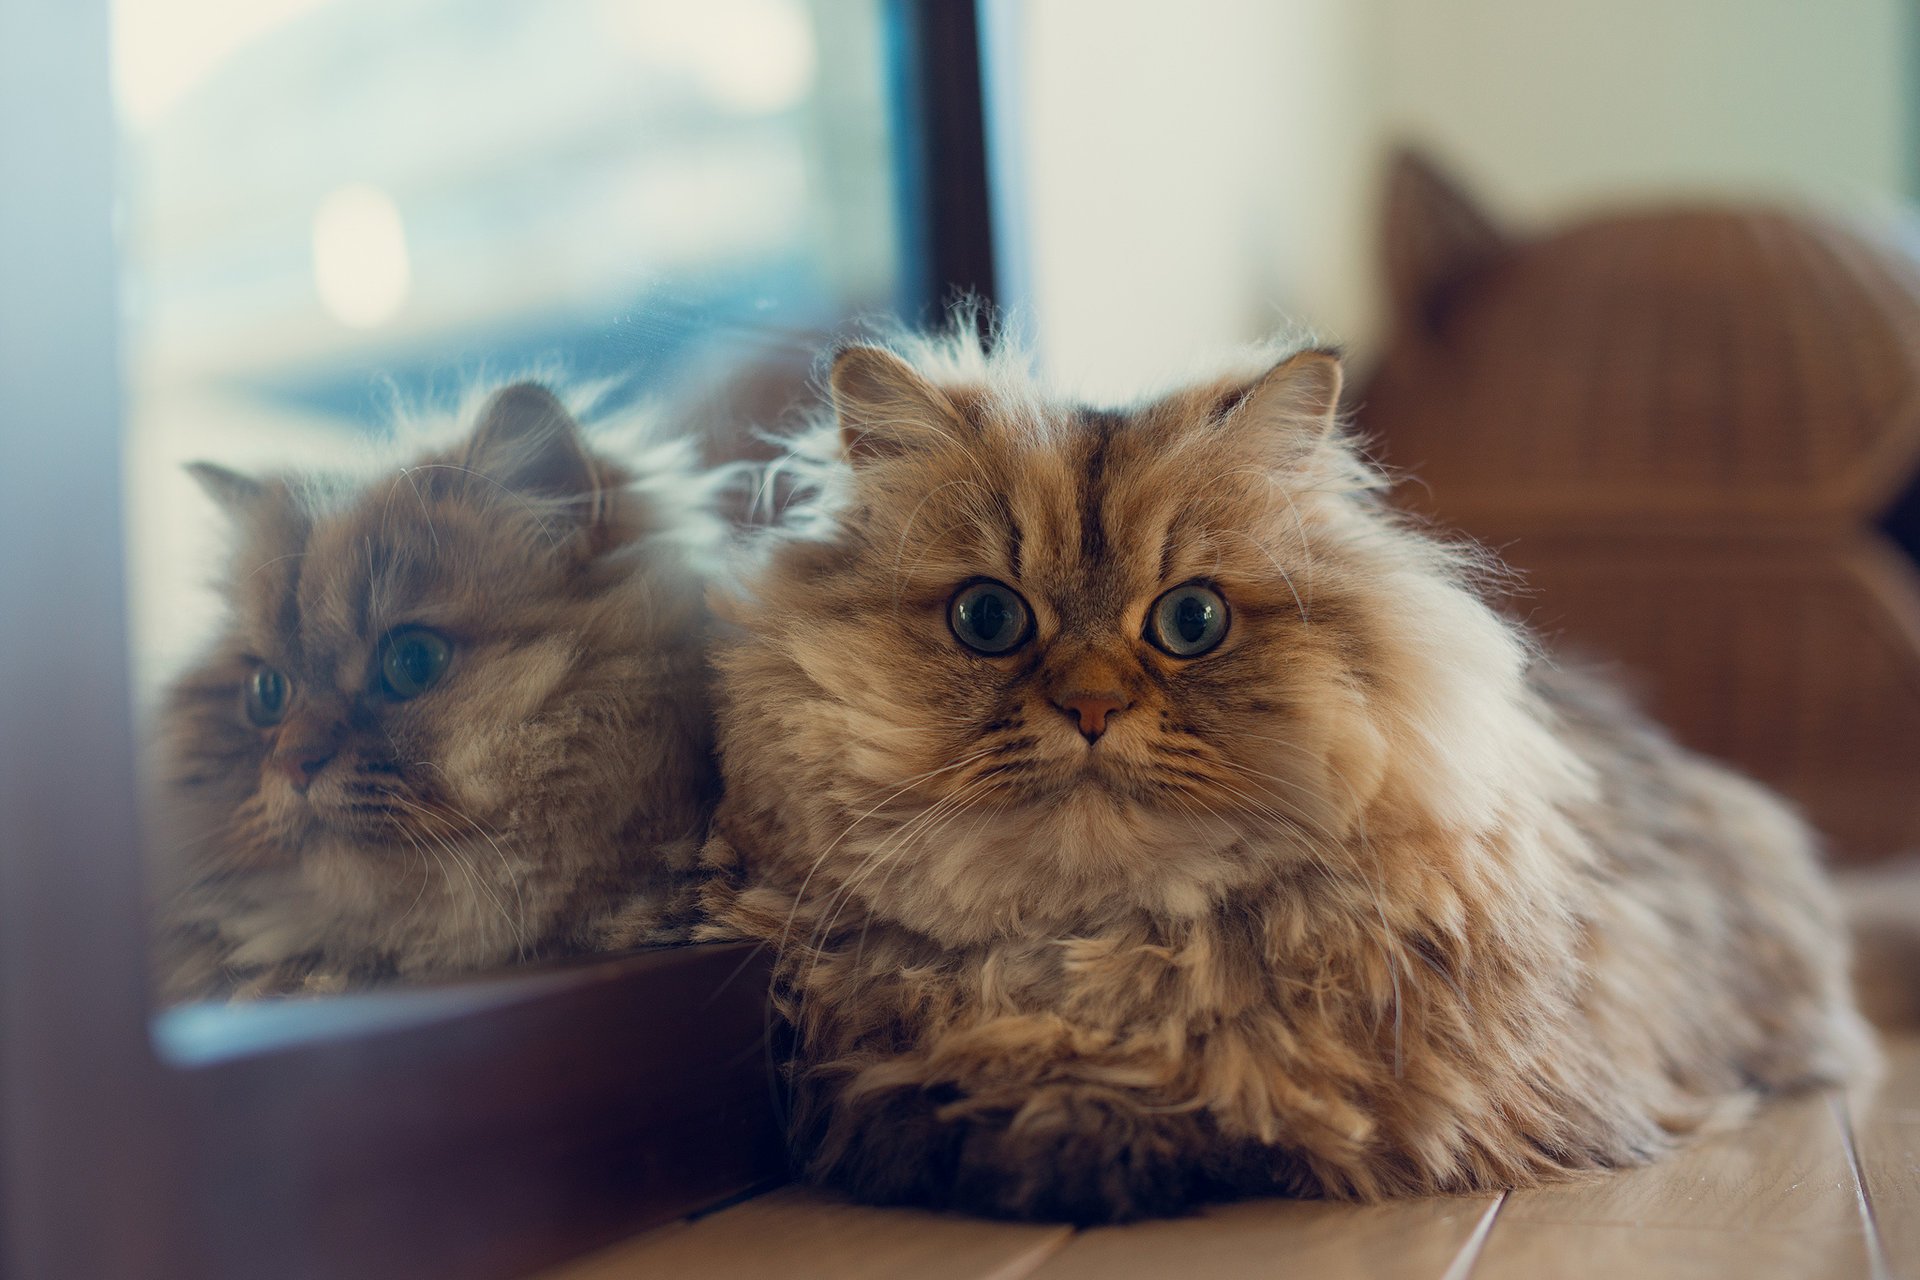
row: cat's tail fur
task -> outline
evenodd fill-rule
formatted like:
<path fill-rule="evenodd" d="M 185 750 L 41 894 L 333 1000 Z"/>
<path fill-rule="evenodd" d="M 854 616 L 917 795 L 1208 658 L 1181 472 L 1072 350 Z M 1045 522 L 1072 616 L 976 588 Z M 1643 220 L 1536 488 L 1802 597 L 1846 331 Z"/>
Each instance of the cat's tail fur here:
<path fill-rule="evenodd" d="M 1895 859 L 1843 871 L 1835 877 L 1853 933 L 1855 987 L 1862 1012 L 1882 1030 L 1920 1031 L 1920 852 Z"/>

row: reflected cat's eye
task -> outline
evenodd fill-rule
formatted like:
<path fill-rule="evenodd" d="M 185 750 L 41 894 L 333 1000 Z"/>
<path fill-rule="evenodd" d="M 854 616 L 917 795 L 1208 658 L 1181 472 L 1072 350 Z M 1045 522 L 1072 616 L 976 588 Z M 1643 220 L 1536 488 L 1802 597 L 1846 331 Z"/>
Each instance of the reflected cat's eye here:
<path fill-rule="evenodd" d="M 397 629 L 389 634 L 382 643 L 380 658 L 382 684 L 388 695 L 399 700 L 413 699 L 431 688 L 444 676 L 453 648 L 443 636 L 427 628 L 411 627 Z"/>
<path fill-rule="evenodd" d="M 291 697 L 291 684 L 287 677 L 275 668 L 263 665 L 255 671 L 246 683 L 244 702 L 246 716 L 252 724 L 264 728 L 278 724 L 285 716 Z"/>
<path fill-rule="evenodd" d="M 1188 583 L 1164 593 L 1153 605 L 1148 616 L 1145 638 L 1172 657 L 1196 658 L 1216 647 L 1226 635 L 1229 623 L 1229 613 L 1225 600 L 1215 591 L 1202 583 Z"/>
<path fill-rule="evenodd" d="M 968 647 L 983 654 L 998 655 L 1008 653 L 1024 644 L 1032 630 L 1032 615 L 1024 599 L 1008 585 L 992 580 L 979 580 L 964 586 L 954 596 L 949 607 L 949 624 L 955 636 Z"/>

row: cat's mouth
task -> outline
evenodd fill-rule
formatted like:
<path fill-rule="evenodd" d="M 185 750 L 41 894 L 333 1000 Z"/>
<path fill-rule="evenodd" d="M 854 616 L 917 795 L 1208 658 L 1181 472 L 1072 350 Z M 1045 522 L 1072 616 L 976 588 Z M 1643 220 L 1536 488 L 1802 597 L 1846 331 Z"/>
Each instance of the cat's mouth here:
<path fill-rule="evenodd" d="M 1009 774 L 1010 786 L 1028 803 L 1047 804 L 1078 795 L 1101 795 L 1117 801 L 1140 803 L 1146 782 L 1139 765 L 1114 752 L 1091 749 L 1077 753 L 1076 758 L 1054 762 L 1049 766 L 1017 770 Z"/>
<path fill-rule="evenodd" d="M 1078 797 L 1097 797 L 1117 807 L 1185 820 L 1200 817 L 1223 820 L 1241 826 L 1294 828 L 1307 819 L 1293 813 L 1295 797 L 1239 777 L 1230 768 L 1210 767 L 1186 752 L 1170 759 L 1158 752 L 1138 756 L 1128 752 L 1090 749 L 1073 759 L 1027 775 L 1021 788 L 1023 802 L 1042 807 Z"/>
<path fill-rule="evenodd" d="M 332 833 L 368 842 L 395 843 L 403 841 L 411 824 L 407 813 L 399 807 L 366 802 L 335 803 L 315 802 L 310 799 L 309 808 L 314 818 Z"/>
<path fill-rule="evenodd" d="M 307 808 L 314 819 L 332 832 L 358 840 L 386 844 L 403 844 L 456 827 L 456 822 L 433 797 L 420 794 L 388 770 L 326 772 L 317 777 L 304 796 Z"/>

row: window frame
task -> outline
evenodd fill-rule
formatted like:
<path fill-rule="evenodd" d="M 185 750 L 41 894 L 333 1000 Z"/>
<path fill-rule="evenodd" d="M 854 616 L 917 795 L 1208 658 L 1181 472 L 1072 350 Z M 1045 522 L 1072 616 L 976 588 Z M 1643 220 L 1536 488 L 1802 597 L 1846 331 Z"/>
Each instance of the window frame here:
<path fill-rule="evenodd" d="M 108 88 L 108 4 L 56 0 L 0 0 L 0 191 L 32 194 L 0 204 L 0 546 L 0 699 L 0 1276 L 23 1277 L 383 1276 L 480 1280 L 525 1274 L 634 1231 L 784 1179 L 779 1090 L 768 1055 L 767 959 L 745 943 L 687 947 L 447 987 L 227 1010 L 246 1047 L 215 1056 L 168 1060 L 150 1031 L 126 618 L 114 188 L 117 144 Z M 897 131 L 909 139 L 896 156 L 910 295 L 924 321 L 958 293 L 993 303 L 995 285 L 978 14 L 973 0 L 888 0 Z"/>

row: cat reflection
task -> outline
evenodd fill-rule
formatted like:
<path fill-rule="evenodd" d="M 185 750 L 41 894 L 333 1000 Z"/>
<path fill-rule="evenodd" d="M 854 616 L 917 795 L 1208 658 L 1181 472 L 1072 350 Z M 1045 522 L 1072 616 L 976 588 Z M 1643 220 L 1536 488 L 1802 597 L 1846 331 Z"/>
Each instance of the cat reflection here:
<path fill-rule="evenodd" d="M 207 463 L 190 468 L 231 518 L 235 533 L 223 630 L 207 655 L 173 684 L 159 717 L 160 987 L 164 1001 L 332 991 L 482 971 L 510 964 L 678 938 L 712 784 L 705 701 L 700 518 L 671 448 L 654 451 L 641 477 L 588 446 L 579 425 L 551 392 L 528 382 L 493 393 L 464 440 L 358 483 L 313 476 L 248 477 Z"/>

